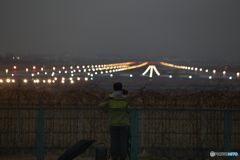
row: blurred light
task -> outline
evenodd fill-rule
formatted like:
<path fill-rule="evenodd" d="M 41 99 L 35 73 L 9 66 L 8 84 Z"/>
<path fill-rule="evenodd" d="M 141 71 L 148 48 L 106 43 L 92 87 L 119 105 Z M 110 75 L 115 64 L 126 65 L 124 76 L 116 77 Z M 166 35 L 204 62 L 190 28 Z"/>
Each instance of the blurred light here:
<path fill-rule="evenodd" d="M 12 78 L 14 75 L 15 74 L 12 74 Z"/>
<path fill-rule="evenodd" d="M 205 72 L 208 72 L 208 69 L 206 69 Z"/>
<path fill-rule="evenodd" d="M 202 68 L 200 68 L 199 71 L 202 71 Z"/>
<path fill-rule="evenodd" d="M 58 72 L 61 74 L 61 71 Z"/>
<path fill-rule="evenodd" d="M 36 68 L 36 66 L 33 66 L 33 70 L 37 69 Z"/>
<path fill-rule="evenodd" d="M 226 71 L 223 71 L 224 76 L 226 73 Z"/>
<path fill-rule="evenodd" d="M 70 69 L 73 69 L 73 66 L 70 66 Z"/>
<path fill-rule="evenodd" d="M 96 75 L 99 73 L 95 72 L 95 76 Z"/>
<path fill-rule="evenodd" d="M 64 70 L 65 68 L 63 65 L 62 69 Z"/>
<path fill-rule="evenodd" d="M 80 81 L 80 77 L 78 77 L 77 80 Z"/>
<path fill-rule="evenodd" d="M 194 70 L 193 66 L 192 68 L 191 66 L 191 70 Z"/>
<path fill-rule="evenodd" d="M 91 69 L 88 69 L 88 71 L 91 71 Z"/>
<path fill-rule="evenodd" d="M 16 67 L 14 64 L 13 69 L 17 69 L 17 65 Z"/>
<path fill-rule="evenodd" d="M 199 70 L 197 69 L 199 68 L 195 68 L 195 71 Z"/>
<path fill-rule="evenodd" d="M 65 83 L 64 79 L 63 81 L 62 79 L 61 83 Z"/>
<path fill-rule="evenodd" d="M 43 80 L 43 83 L 46 83 L 46 80 Z"/>
<path fill-rule="evenodd" d="M 240 75 L 240 73 L 238 71 L 236 75 L 237 75 L 238 78 Z"/>
<path fill-rule="evenodd" d="M 41 71 L 43 71 L 43 68 L 41 68 Z"/>
<path fill-rule="evenodd" d="M 56 77 L 54 77 L 55 82 L 58 78 Z"/>
<path fill-rule="evenodd" d="M 86 78 L 83 80 L 88 81 L 88 77 L 84 77 Z"/>
<path fill-rule="evenodd" d="M 6 69 L 6 73 L 8 73 L 8 69 Z"/>
<path fill-rule="evenodd" d="M 51 83 L 51 79 L 47 79 L 49 80 L 46 82 Z"/>
<path fill-rule="evenodd" d="M 73 84 L 74 82 L 75 81 L 71 80 L 70 83 Z"/>
<path fill-rule="evenodd" d="M 229 80 L 232 80 L 232 77 L 230 75 Z"/>
<path fill-rule="evenodd" d="M 65 77 L 62 77 L 62 80 L 65 80 Z"/>
<path fill-rule="evenodd" d="M 169 75 L 169 78 L 172 78 L 172 75 Z"/>
<path fill-rule="evenodd" d="M 82 68 L 85 68 L 85 66 L 82 66 Z"/>
<path fill-rule="evenodd" d="M 209 76 L 209 79 L 212 79 L 212 76 Z"/>
<path fill-rule="evenodd" d="M 57 68 L 53 67 L 53 71 L 54 70 Z"/>
<path fill-rule="evenodd" d="M 110 77 L 113 77 L 113 74 L 110 74 Z"/>
<path fill-rule="evenodd" d="M 216 72 L 216 70 L 213 70 L 214 75 Z"/>
<path fill-rule="evenodd" d="M 101 71 L 101 74 L 103 74 L 103 71 Z"/>
<path fill-rule="evenodd" d="M 65 75 L 67 72 L 68 71 L 65 71 Z"/>
<path fill-rule="evenodd" d="M 130 77 L 133 77 L 132 73 L 131 75 L 130 73 Z"/>
<path fill-rule="evenodd" d="M 78 70 L 78 72 L 81 72 L 81 70 Z"/>
<path fill-rule="evenodd" d="M 72 78 L 74 75 L 75 74 L 71 74 Z"/>
<path fill-rule="evenodd" d="M 41 73 L 37 72 L 37 76 L 38 75 Z"/>
<path fill-rule="evenodd" d="M 192 76 L 190 74 L 189 79 L 192 79 Z"/>
<path fill-rule="evenodd" d="M 72 78 L 71 76 L 69 79 L 70 81 L 74 79 Z"/>
<path fill-rule="evenodd" d="M 87 73 L 87 75 L 90 75 L 90 73 Z"/>
<path fill-rule="evenodd" d="M 6 79 L 6 82 L 9 83 L 12 81 L 10 79 Z"/>
<path fill-rule="evenodd" d="M 47 72 L 45 72 L 45 75 L 47 75 Z"/>
<path fill-rule="evenodd" d="M 27 79 L 24 79 L 23 82 L 26 83 L 28 82 Z"/>
<path fill-rule="evenodd" d="M 0 79 L 0 83 L 3 83 L 3 81 L 4 80 Z"/>
<path fill-rule="evenodd" d="M 77 69 L 79 69 L 79 66 L 77 66 Z"/>
<path fill-rule="evenodd" d="M 12 83 L 15 83 L 15 79 L 12 79 Z"/>
<path fill-rule="evenodd" d="M 32 72 L 31 76 L 34 77 L 34 74 Z"/>
<path fill-rule="evenodd" d="M 26 72 L 28 72 L 28 68 L 26 68 Z"/>

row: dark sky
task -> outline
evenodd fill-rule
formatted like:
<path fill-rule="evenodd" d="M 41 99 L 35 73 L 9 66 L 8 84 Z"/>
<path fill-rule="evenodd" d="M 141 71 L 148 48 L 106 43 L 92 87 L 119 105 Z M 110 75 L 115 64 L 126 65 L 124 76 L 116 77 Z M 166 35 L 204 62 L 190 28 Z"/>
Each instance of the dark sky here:
<path fill-rule="evenodd" d="M 240 54 L 240 0 L 107 0 L 40 0 L 36 1 L 30 0 L 0 0 L 0 53 L 12 52 L 40 54 L 45 53 L 51 54 L 66 53 L 83 55 L 100 55 L 104 54 L 115 55 L 122 55 L 158 57 L 167 55 L 178 58 L 191 56 L 208 57 L 234 57 Z"/>

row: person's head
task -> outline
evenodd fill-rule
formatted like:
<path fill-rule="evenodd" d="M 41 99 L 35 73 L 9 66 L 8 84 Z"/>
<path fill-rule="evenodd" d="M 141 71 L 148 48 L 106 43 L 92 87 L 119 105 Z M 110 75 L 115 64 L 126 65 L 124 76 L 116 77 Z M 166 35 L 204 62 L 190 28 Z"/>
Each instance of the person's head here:
<path fill-rule="evenodd" d="M 114 91 L 121 91 L 122 89 L 122 84 L 119 82 L 117 82 L 113 84 L 113 87 Z"/>

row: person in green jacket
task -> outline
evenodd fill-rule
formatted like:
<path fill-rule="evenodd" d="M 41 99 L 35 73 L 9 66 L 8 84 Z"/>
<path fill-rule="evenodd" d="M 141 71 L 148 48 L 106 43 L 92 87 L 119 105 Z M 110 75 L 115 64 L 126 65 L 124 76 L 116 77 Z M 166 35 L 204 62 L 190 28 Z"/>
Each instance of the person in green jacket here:
<path fill-rule="evenodd" d="M 130 124 L 129 119 L 130 110 L 129 112 L 130 105 L 128 100 L 124 94 L 122 88 L 122 84 L 119 82 L 113 84 L 113 86 L 114 92 L 106 97 L 101 101 L 99 105 L 102 108 L 119 109 L 121 110 L 105 110 L 108 112 L 110 129 L 111 145 L 110 151 L 111 155 L 113 158 L 113 160 L 125 160 L 127 156 L 128 148 L 129 128 Z"/>

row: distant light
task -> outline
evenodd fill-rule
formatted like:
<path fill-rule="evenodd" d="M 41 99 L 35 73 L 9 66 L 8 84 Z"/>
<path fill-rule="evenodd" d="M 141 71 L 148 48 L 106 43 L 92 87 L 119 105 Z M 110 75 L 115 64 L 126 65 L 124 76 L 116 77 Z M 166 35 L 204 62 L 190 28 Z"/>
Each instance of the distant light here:
<path fill-rule="evenodd" d="M 70 83 L 73 84 L 74 82 L 75 81 L 71 80 Z"/>
<path fill-rule="evenodd" d="M 43 80 L 43 83 L 46 83 L 46 80 Z"/>
<path fill-rule="evenodd" d="M 45 72 L 45 75 L 47 75 L 47 72 Z"/>
<path fill-rule="evenodd" d="M 80 81 L 80 77 L 78 77 L 77 80 Z"/>
<path fill-rule="evenodd" d="M 54 70 L 57 68 L 53 67 L 53 71 Z"/>
<path fill-rule="evenodd" d="M 230 75 L 229 80 L 232 80 L 232 77 Z"/>
<path fill-rule="evenodd" d="M 55 82 L 58 78 L 56 77 L 54 77 Z"/>
<path fill-rule="evenodd" d="M 3 83 L 3 81 L 4 80 L 0 79 L 0 83 Z"/>
<path fill-rule="evenodd" d="M 34 77 L 34 74 L 32 72 L 31 76 Z"/>
<path fill-rule="evenodd" d="M 17 65 L 16 67 L 14 64 L 13 69 L 17 69 Z"/>
<path fill-rule="evenodd" d="M 33 66 L 33 70 L 37 69 L 36 68 L 36 66 Z"/>
<path fill-rule="evenodd" d="M 61 73 L 61 71 L 58 72 Z"/>
<path fill-rule="evenodd" d="M 208 69 L 206 69 L 205 72 L 208 72 Z"/>
<path fill-rule="evenodd" d="M 169 75 L 169 78 L 172 78 L 172 75 Z"/>
<path fill-rule="evenodd" d="M 216 72 L 216 70 L 213 70 L 214 75 Z"/>
<path fill-rule="evenodd" d="M 197 69 L 199 68 L 195 68 L 195 71 L 199 70 Z"/>
<path fill-rule="evenodd" d="M 61 83 L 65 83 L 64 79 L 63 81 L 62 79 Z"/>
<path fill-rule="evenodd" d="M 226 71 L 223 71 L 224 76 L 226 73 Z"/>
<path fill-rule="evenodd" d="M 41 68 L 41 71 L 43 71 L 43 68 Z"/>
<path fill-rule="evenodd" d="M 68 71 L 65 71 L 65 75 L 67 72 Z"/>
<path fill-rule="evenodd" d="M 209 76 L 209 79 L 212 79 L 212 76 Z"/>
<path fill-rule="evenodd" d="M 192 76 L 190 74 L 189 79 L 192 79 Z"/>
<path fill-rule="evenodd" d="M 133 77 L 132 73 L 131 75 L 130 73 L 130 77 Z"/>
<path fill-rule="evenodd" d="M 69 79 L 70 81 L 74 79 L 72 78 L 71 76 Z"/>
<path fill-rule="evenodd" d="M 47 79 L 49 80 L 46 82 L 51 83 L 51 79 Z"/>
<path fill-rule="evenodd" d="M 99 73 L 95 72 L 96 75 Z"/>
<path fill-rule="evenodd" d="M 74 75 L 75 74 L 71 74 L 72 78 Z"/>
<path fill-rule="evenodd" d="M 88 81 L 88 77 L 85 77 L 85 81 Z"/>
<path fill-rule="evenodd" d="M 65 68 L 63 65 L 62 69 L 64 70 Z"/>
<path fill-rule="evenodd" d="M 23 82 L 26 83 L 28 82 L 27 79 L 24 79 Z"/>
<path fill-rule="evenodd" d="M 240 73 L 238 71 L 236 75 L 237 75 L 238 78 L 240 75 Z"/>
<path fill-rule="evenodd" d="M 93 77 L 93 74 L 89 75 L 92 77 Z"/>
<path fill-rule="evenodd" d="M 15 83 L 15 79 L 12 79 L 12 83 Z"/>
<path fill-rule="evenodd" d="M 62 80 L 65 80 L 65 77 L 62 77 Z"/>
<path fill-rule="evenodd" d="M 28 68 L 26 68 L 26 72 L 28 72 Z"/>
<path fill-rule="evenodd" d="M 12 81 L 10 79 L 6 79 L 6 82 L 9 83 Z"/>
<path fill-rule="evenodd" d="M 70 66 L 70 69 L 73 69 L 73 66 Z"/>
<path fill-rule="evenodd" d="M 113 74 L 110 74 L 110 77 L 113 77 Z"/>
<path fill-rule="evenodd" d="M 6 69 L 6 73 L 8 73 L 8 69 Z"/>
<path fill-rule="evenodd" d="M 77 66 L 77 69 L 79 69 L 79 66 Z"/>
<path fill-rule="evenodd" d="M 202 68 L 200 68 L 199 71 L 202 71 Z"/>

